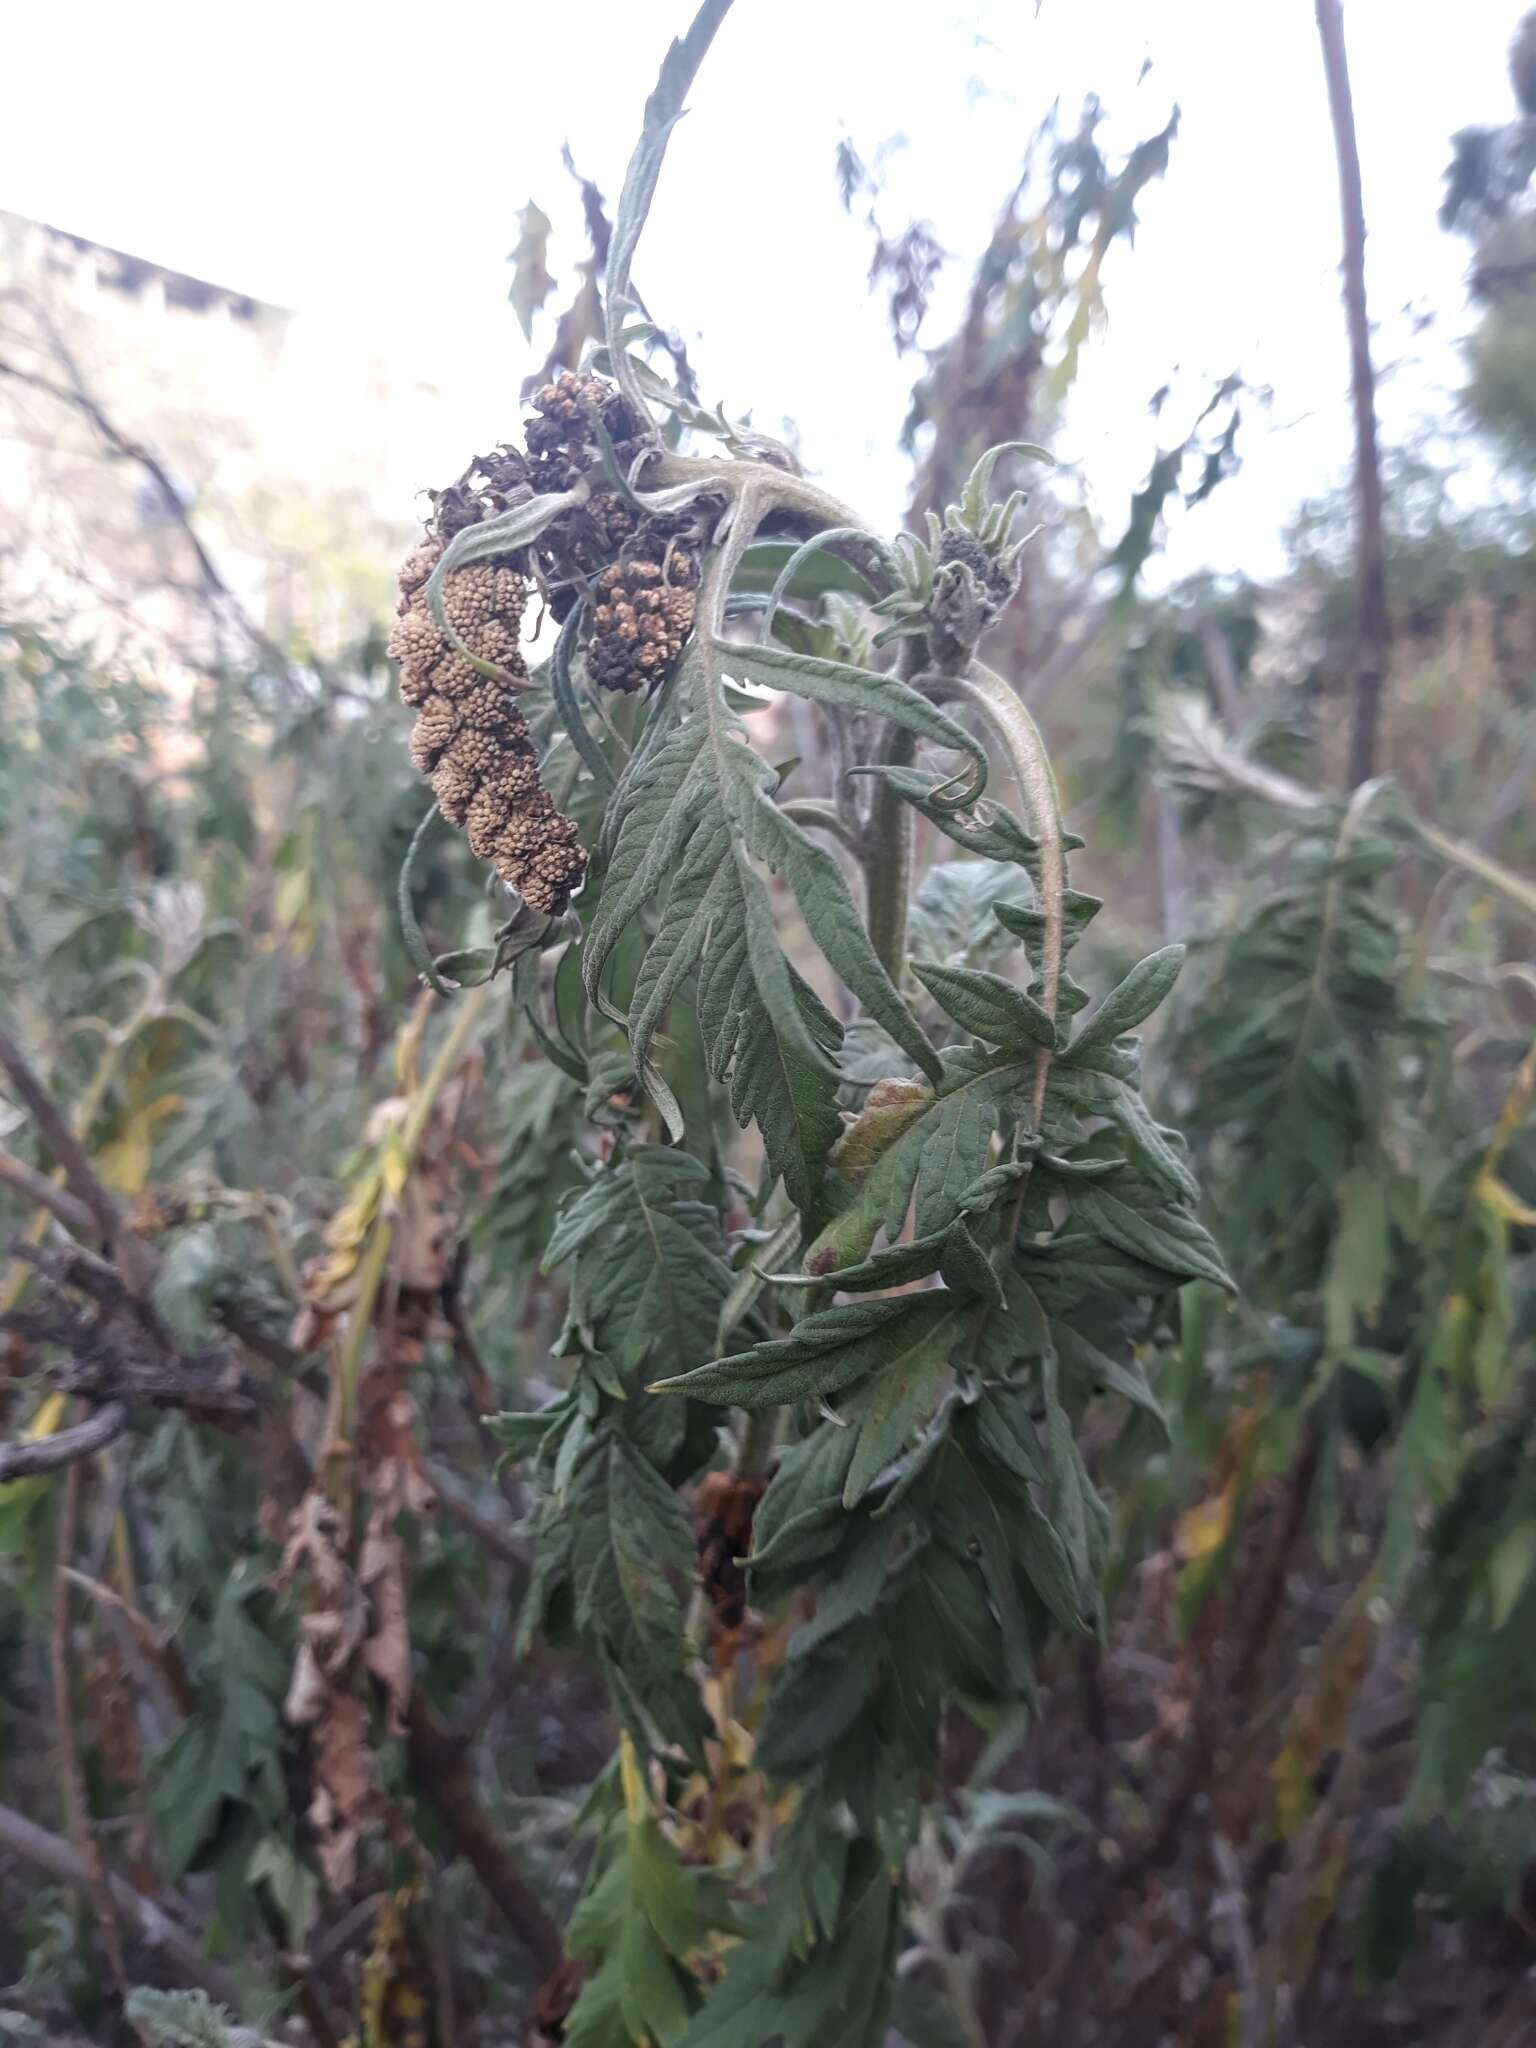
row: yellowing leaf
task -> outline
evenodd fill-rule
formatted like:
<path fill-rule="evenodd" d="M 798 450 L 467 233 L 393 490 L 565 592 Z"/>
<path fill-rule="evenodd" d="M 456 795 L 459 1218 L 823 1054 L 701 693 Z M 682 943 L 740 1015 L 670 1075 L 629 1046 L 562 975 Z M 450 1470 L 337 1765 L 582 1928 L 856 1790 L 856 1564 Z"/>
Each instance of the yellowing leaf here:
<path fill-rule="evenodd" d="M 23 1434 L 26 1441 L 36 1441 L 54 1434 L 60 1426 L 67 1404 L 68 1396 L 60 1391 L 47 1396 L 40 1404 Z"/>
<path fill-rule="evenodd" d="M 1523 1227 L 1536 1226 L 1536 1208 L 1520 1200 L 1510 1188 L 1491 1171 L 1486 1168 L 1478 1177 L 1476 1188 L 1477 1197 L 1491 1213 L 1505 1223 Z"/>
<path fill-rule="evenodd" d="M 389 1196 L 397 1200 L 404 1192 L 409 1176 L 409 1161 L 402 1130 L 397 1125 L 386 1131 L 381 1149 L 381 1170 L 384 1189 Z"/>
<path fill-rule="evenodd" d="M 649 1811 L 644 1785 L 632 1736 L 626 1731 L 622 1731 L 620 1739 L 620 1767 L 626 1817 L 632 1826 L 638 1826 L 647 1818 Z"/>
<path fill-rule="evenodd" d="M 142 1193 L 149 1177 L 155 1133 L 158 1125 L 181 1110 L 184 1100 L 180 1095 L 166 1094 L 139 1108 L 125 1123 L 116 1135 L 97 1151 L 94 1163 L 101 1178 L 113 1192 L 132 1197 Z"/>
<path fill-rule="evenodd" d="M 1187 1510 L 1179 1519 L 1175 1541 L 1178 1555 L 1188 1563 L 1198 1563 L 1213 1554 L 1225 1540 L 1230 1528 L 1237 1497 L 1237 1482 L 1235 1474 L 1219 1493 Z"/>

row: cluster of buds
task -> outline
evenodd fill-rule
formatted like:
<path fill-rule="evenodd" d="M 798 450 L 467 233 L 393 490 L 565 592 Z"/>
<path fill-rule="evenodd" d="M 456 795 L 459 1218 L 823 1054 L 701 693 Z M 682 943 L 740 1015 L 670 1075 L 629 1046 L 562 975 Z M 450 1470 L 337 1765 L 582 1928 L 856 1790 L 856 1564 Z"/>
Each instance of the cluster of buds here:
<path fill-rule="evenodd" d="M 538 756 L 516 696 L 528 677 L 519 634 L 528 586 L 505 559 L 470 564 L 446 576 L 443 611 L 462 646 L 454 646 L 440 631 L 427 603 L 427 583 L 443 552 L 443 540 L 433 537 L 412 551 L 399 572 L 401 597 L 388 651 L 401 665 L 400 695 L 418 713 L 409 748 L 416 769 L 429 777 L 443 817 L 466 831 L 473 853 L 488 861 L 533 910 L 559 915 L 584 875 L 586 863 L 575 823 L 558 811 L 540 779 Z"/>
<path fill-rule="evenodd" d="M 663 560 L 623 559 L 608 567 L 599 578 L 587 659 L 592 679 L 605 687 L 630 693 L 654 687 L 676 660 L 694 624 L 697 559 L 687 549 L 675 545 L 663 553 Z"/>
<path fill-rule="evenodd" d="M 525 428 L 529 478 L 537 492 L 567 490 L 580 475 L 594 466 L 599 458 L 594 422 L 600 422 L 621 468 L 626 470 L 639 453 L 645 438 L 645 427 L 616 386 L 599 377 L 565 372 L 533 394 L 534 415 Z"/>
<path fill-rule="evenodd" d="M 534 415 L 525 429 L 527 477 L 536 491 L 567 490 L 581 476 L 589 477 L 589 494 L 549 527 L 534 548 L 534 561 L 554 617 L 562 623 L 587 591 L 595 597 L 587 663 L 594 681 L 629 693 L 656 687 L 676 660 L 693 626 L 699 557 L 690 519 L 645 519 L 631 499 L 616 489 L 594 489 L 602 457 L 595 425 L 600 422 L 619 468 L 628 475 L 646 444 L 644 427 L 618 389 L 600 377 L 565 372 L 533 395 Z"/>
<path fill-rule="evenodd" d="M 893 552 L 900 586 L 873 609 L 894 621 L 877 639 L 876 646 L 893 637 L 920 636 L 926 640 L 928 661 L 935 670 L 962 673 L 980 640 L 1018 591 L 1023 571 L 1022 557 L 1034 531 L 1014 537 L 1013 526 L 1026 494 L 1017 490 L 1000 502 L 990 502 L 987 491 L 998 459 L 1015 453 L 1050 462 L 1047 452 L 1025 443 L 1007 443 L 987 451 L 974 466 L 958 502 L 946 507 L 943 518 L 929 510 L 927 546 L 910 533 L 899 535 Z"/>

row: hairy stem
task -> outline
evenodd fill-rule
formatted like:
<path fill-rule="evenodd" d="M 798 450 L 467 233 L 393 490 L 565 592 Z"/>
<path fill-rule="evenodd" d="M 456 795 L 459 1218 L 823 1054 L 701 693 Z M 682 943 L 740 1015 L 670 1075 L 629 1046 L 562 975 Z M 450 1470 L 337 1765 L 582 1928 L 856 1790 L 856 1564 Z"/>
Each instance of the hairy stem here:
<path fill-rule="evenodd" d="M 862 857 L 866 888 L 866 915 L 871 943 L 895 986 L 900 987 L 906 966 L 906 936 L 914 854 L 914 819 L 911 807 L 883 779 L 876 782 Z M 905 730 L 893 729 L 881 754 L 884 765 L 909 766 L 915 755 L 915 737 Z"/>
<path fill-rule="evenodd" d="M 1041 735 L 1018 695 L 1004 679 L 982 664 L 973 662 L 965 678 L 939 678 L 935 692 L 971 709 L 980 718 L 1003 757 L 1008 775 L 1019 785 L 1039 847 L 1038 885 L 1044 926 L 1039 965 L 1039 1002 L 1049 1016 L 1056 1016 L 1063 951 L 1063 901 L 1066 879 L 1064 836 L 1055 781 Z M 1042 1113 L 1051 1054 L 1043 1050 L 1036 1064 L 1031 1107 L 1037 1128 Z"/>
<path fill-rule="evenodd" d="M 776 1444 L 784 1410 L 772 1407 L 745 1412 L 735 1460 L 735 1470 L 741 1476 L 758 1476 L 766 1470 Z"/>

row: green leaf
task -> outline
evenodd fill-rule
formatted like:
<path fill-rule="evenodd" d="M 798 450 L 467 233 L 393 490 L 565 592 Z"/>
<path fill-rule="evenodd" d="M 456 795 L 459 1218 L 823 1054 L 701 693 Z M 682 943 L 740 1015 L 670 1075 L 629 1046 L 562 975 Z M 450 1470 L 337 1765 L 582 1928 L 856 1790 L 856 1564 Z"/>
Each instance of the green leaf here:
<path fill-rule="evenodd" d="M 1357 1342 L 1357 1321 L 1371 1322 L 1382 1306 L 1390 1270 L 1391 1230 L 1388 1191 L 1381 1170 L 1362 1165 L 1346 1175 L 1337 1190 L 1337 1221 L 1323 1282 L 1325 1325 L 1331 1348 L 1345 1351 Z"/>
<path fill-rule="evenodd" d="M 671 131 L 683 111 L 684 99 L 714 36 L 729 9 L 730 0 L 704 0 L 685 35 L 672 42 L 660 68 L 657 83 L 646 103 L 641 134 L 630 160 L 615 215 L 607 261 L 604 285 L 608 327 L 607 340 L 613 368 L 628 389 L 624 371 L 627 358 L 620 338 L 623 320 L 629 308 L 630 273 L 635 253 L 654 196 Z"/>
<path fill-rule="evenodd" d="M 751 1350 L 706 1364 L 693 1372 L 657 1383 L 652 1392 L 686 1392 L 692 1396 L 752 1409 L 796 1401 L 827 1399 L 883 1367 L 905 1359 L 912 1348 L 952 1316 L 955 1303 L 945 1292 L 939 1291 L 921 1295 L 842 1305 L 816 1312 L 802 1321 L 789 1336 L 754 1346 Z"/>
<path fill-rule="evenodd" d="M 551 656 L 549 667 L 551 698 L 571 740 L 600 790 L 611 793 L 616 781 L 613 769 L 601 746 L 588 728 L 577 697 L 572 672 L 572 657 L 586 622 L 587 608 L 584 603 L 577 606 L 563 623 Z"/>
<path fill-rule="evenodd" d="M 1183 964 L 1186 949 L 1181 945 L 1168 945 L 1141 961 L 1103 1001 L 1075 1037 L 1070 1052 L 1077 1059 L 1085 1052 L 1112 1044 L 1116 1038 L 1131 1031 L 1153 1013 L 1172 989 Z"/>
<path fill-rule="evenodd" d="M 685 2035 L 681 2048 L 747 2048 L 747 2044 L 778 2044 L 778 2048 L 881 2048 L 899 1918 L 896 1890 L 874 1843 L 863 1840 L 852 1847 L 835 1933 L 811 1946 L 806 1956 L 777 1971 L 765 1946 L 752 1940 L 731 1951 L 724 1975 Z"/>
<path fill-rule="evenodd" d="M 859 1408 L 857 1443 L 844 1486 L 843 1507 L 848 1510 L 855 1508 L 883 1470 L 923 1428 L 932 1413 L 953 1352 L 962 1340 L 970 1321 L 963 1310 L 955 1309 L 934 1322 L 919 1321 L 907 1342 L 883 1363 L 878 1376 Z"/>
<path fill-rule="evenodd" d="M 1165 1437 L 1169 1436 L 1168 1420 L 1138 1365 L 1119 1363 L 1066 1322 L 1053 1322 L 1050 1328 L 1063 1371 L 1090 1390 L 1105 1389 L 1119 1395 L 1150 1416 L 1158 1425 Z"/>
<path fill-rule="evenodd" d="M 806 544 L 769 539 L 755 541 L 744 553 L 733 580 L 732 592 L 768 595 L 783 583 L 782 597 L 810 603 L 831 592 L 841 592 L 869 602 L 879 594 L 869 577 L 844 555 L 836 553 L 820 539 Z M 881 545 L 852 529 L 849 533 L 872 548 Z"/>
<path fill-rule="evenodd" d="M 429 830 L 439 814 L 435 799 L 416 826 L 400 869 L 397 884 L 397 907 L 401 932 L 409 957 L 420 975 L 437 995 L 445 998 L 453 994 L 438 975 L 415 912 L 411 888 L 413 871 Z"/>
<path fill-rule="evenodd" d="M 753 1521 L 753 1549 L 749 1562 L 753 1571 L 786 1570 L 804 1565 L 838 1546 L 846 1527 L 841 1505 L 843 1488 L 857 1441 L 853 1431 L 825 1423 L 782 1453 Z"/>
<path fill-rule="evenodd" d="M 1098 1230 L 1106 1241 L 1145 1263 L 1168 1274 L 1172 1283 L 1190 1279 L 1205 1279 L 1233 1294 L 1236 1290 L 1213 1239 L 1194 1215 L 1181 1208 L 1137 1198 L 1134 1190 L 1125 1187 L 1118 1196 L 1093 1186 L 1082 1195 L 1076 1207 L 1081 1220 Z"/>
<path fill-rule="evenodd" d="M 567 1508 L 572 1534 L 570 1565 L 577 1626 L 605 1652 L 605 1668 L 623 1680 L 617 1705 L 639 1739 L 649 1740 L 649 1721 L 668 1739 L 695 1751 L 711 1727 L 686 1664 L 685 1612 L 681 1590 L 694 1578 L 695 1552 L 689 1523 L 678 1497 L 643 1456 L 624 1440 L 610 1436 L 605 1446 L 589 1456 L 576 1475 Z"/>
<path fill-rule="evenodd" d="M 1014 864 L 1032 871 L 1040 845 L 1012 813 L 989 797 L 979 800 L 967 811 L 957 813 L 948 795 L 950 785 L 943 779 L 923 770 L 881 764 L 856 767 L 849 774 L 872 776 L 884 782 L 957 845 L 985 859 Z"/>
<path fill-rule="evenodd" d="M 915 1199 L 915 1235 L 925 1240 L 946 1230 L 985 1170 L 990 1145 L 1004 1118 L 1026 1102 L 1038 1055 L 1032 1048 L 1025 1057 L 962 1047 L 943 1054 L 943 1081 L 928 1099 L 902 1104 L 871 1138 L 880 1148 L 865 1166 L 853 1201 L 809 1248 L 804 1263 L 809 1273 L 822 1276 L 862 1261 L 881 1230 L 896 1238 Z"/>
<path fill-rule="evenodd" d="M 1019 1050 L 1028 1045 L 1050 1049 L 1057 1043 L 1057 1030 L 1050 1016 L 1030 997 L 1001 976 L 986 970 L 948 968 L 934 963 L 913 962 L 913 971 L 948 1015 L 967 1032 L 1005 1050 Z"/>
<path fill-rule="evenodd" d="M 716 1326 L 733 1283 L 708 1167 L 680 1149 L 634 1145 L 574 1197 L 560 1214 L 544 1257 L 546 1273 L 575 1258 L 572 1312 L 593 1330 L 600 1348 L 630 1370 L 658 1357 L 675 1371 L 709 1359 L 715 1348 Z"/>
<path fill-rule="evenodd" d="M 721 638 L 716 646 L 724 669 L 758 686 L 787 690 L 822 704 L 867 713 L 945 748 L 964 754 L 972 764 L 972 778 L 965 790 L 955 792 L 950 809 L 975 804 L 985 785 L 987 766 L 985 751 L 974 737 L 917 691 L 894 676 L 768 644 L 744 645 Z"/>
<path fill-rule="evenodd" d="M 814 1201 L 828 1153 L 838 1134 L 833 1053 L 841 1029 L 784 957 L 759 860 L 786 879 L 812 937 L 841 979 L 917 1063 L 937 1073 L 938 1057 L 880 964 L 837 862 L 772 801 L 773 771 L 745 740 L 741 722 L 724 704 L 713 648 L 695 643 L 676 684 L 675 723 L 652 743 L 637 747 L 609 810 L 616 825 L 603 894 L 583 953 L 587 992 L 605 1008 L 604 972 L 619 943 L 657 898 L 661 905 L 639 969 L 626 1018 L 636 1062 L 653 1093 L 657 1082 L 649 1051 L 669 1004 L 691 974 L 697 977 L 697 1010 L 711 1075 L 730 1084 L 734 1115 L 761 1128 L 770 1166 L 802 1209 Z"/>
<path fill-rule="evenodd" d="M 153 2041 L 169 2048 L 235 2048 L 245 2029 L 237 2032 L 235 2018 L 221 2005 L 214 2004 L 203 1989 L 166 1991 L 140 1986 L 130 1991 L 125 2006 L 126 2017 Z"/>
<path fill-rule="evenodd" d="M 1013 932 L 999 929 L 999 917 L 993 913 L 1003 901 L 1028 910 L 1033 904 L 1033 890 L 1027 874 L 1013 863 L 976 858 L 937 862 L 926 871 L 910 911 L 909 930 L 912 952 L 952 967 L 994 967 L 1018 942 Z"/>
<path fill-rule="evenodd" d="M 653 1817 L 644 1813 L 621 1817 L 610 1826 L 590 1881 L 568 1924 L 565 1944 L 574 1957 L 594 1963 L 564 2028 L 564 2042 L 592 2048 L 629 2048 L 632 2043 L 674 2044 L 686 2030 L 693 2010 L 694 1988 L 687 1958 L 735 1926 L 715 1872 L 685 1867 Z"/>

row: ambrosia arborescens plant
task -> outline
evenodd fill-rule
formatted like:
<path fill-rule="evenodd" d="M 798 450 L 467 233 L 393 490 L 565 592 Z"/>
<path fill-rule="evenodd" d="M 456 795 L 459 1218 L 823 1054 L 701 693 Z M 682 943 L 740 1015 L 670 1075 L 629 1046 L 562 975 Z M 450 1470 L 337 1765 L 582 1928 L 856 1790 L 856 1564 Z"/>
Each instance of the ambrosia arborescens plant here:
<path fill-rule="evenodd" d="M 578 1639 L 605 1673 L 622 1736 L 619 1758 L 589 1807 L 600 1845 L 567 1942 L 585 1977 L 561 2038 L 571 2044 L 881 2043 L 901 1977 L 904 1863 L 935 1785 L 944 1715 L 957 1702 L 983 1727 L 1034 1698 L 1035 1665 L 1053 1634 L 1096 1631 L 1108 1520 L 1079 1448 L 1083 1409 L 1100 1395 L 1156 1411 L 1136 1359 L 1160 1300 L 1191 1277 L 1225 1283 L 1179 1142 L 1142 1104 L 1135 1033 L 1174 983 L 1180 950 L 1156 952 L 1095 1002 L 1069 969 L 1098 901 L 1072 888 L 1051 768 L 1021 696 L 977 652 L 1018 583 L 1017 494 L 993 501 L 996 470 L 1040 451 L 992 449 L 927 536 L 884 540 L 799 471 L 786 451 L 679 396 L 652 369 L 630 270 L 673 124 L 727 1 L 709 0 L 661 68 L 607 252 L 605 348 L 536 395 L 523 449 L 503 446 L 436 499 L 426 542 L 407 562 L 395 649 L 439 807 L 522 898 L 492 951 L 438 962 L 440 975 L 482 979 L 504 965 L 544 1052 L 580 1086 L 604 1137 L 557 1219 L 543 1262 L 568 1288 L 560 1398 L 497 1426 L 538 1487 L 527 1630 Z M 839 769 L 835 801 L 793 797 L 745 723 L 768 692 L 810 701 Z M 517 639 L 524 602 L 535 595 L 560 626 L 546 669 L 530 679 Z M 916 821 L 955 851 L 916 887 Z"/>

